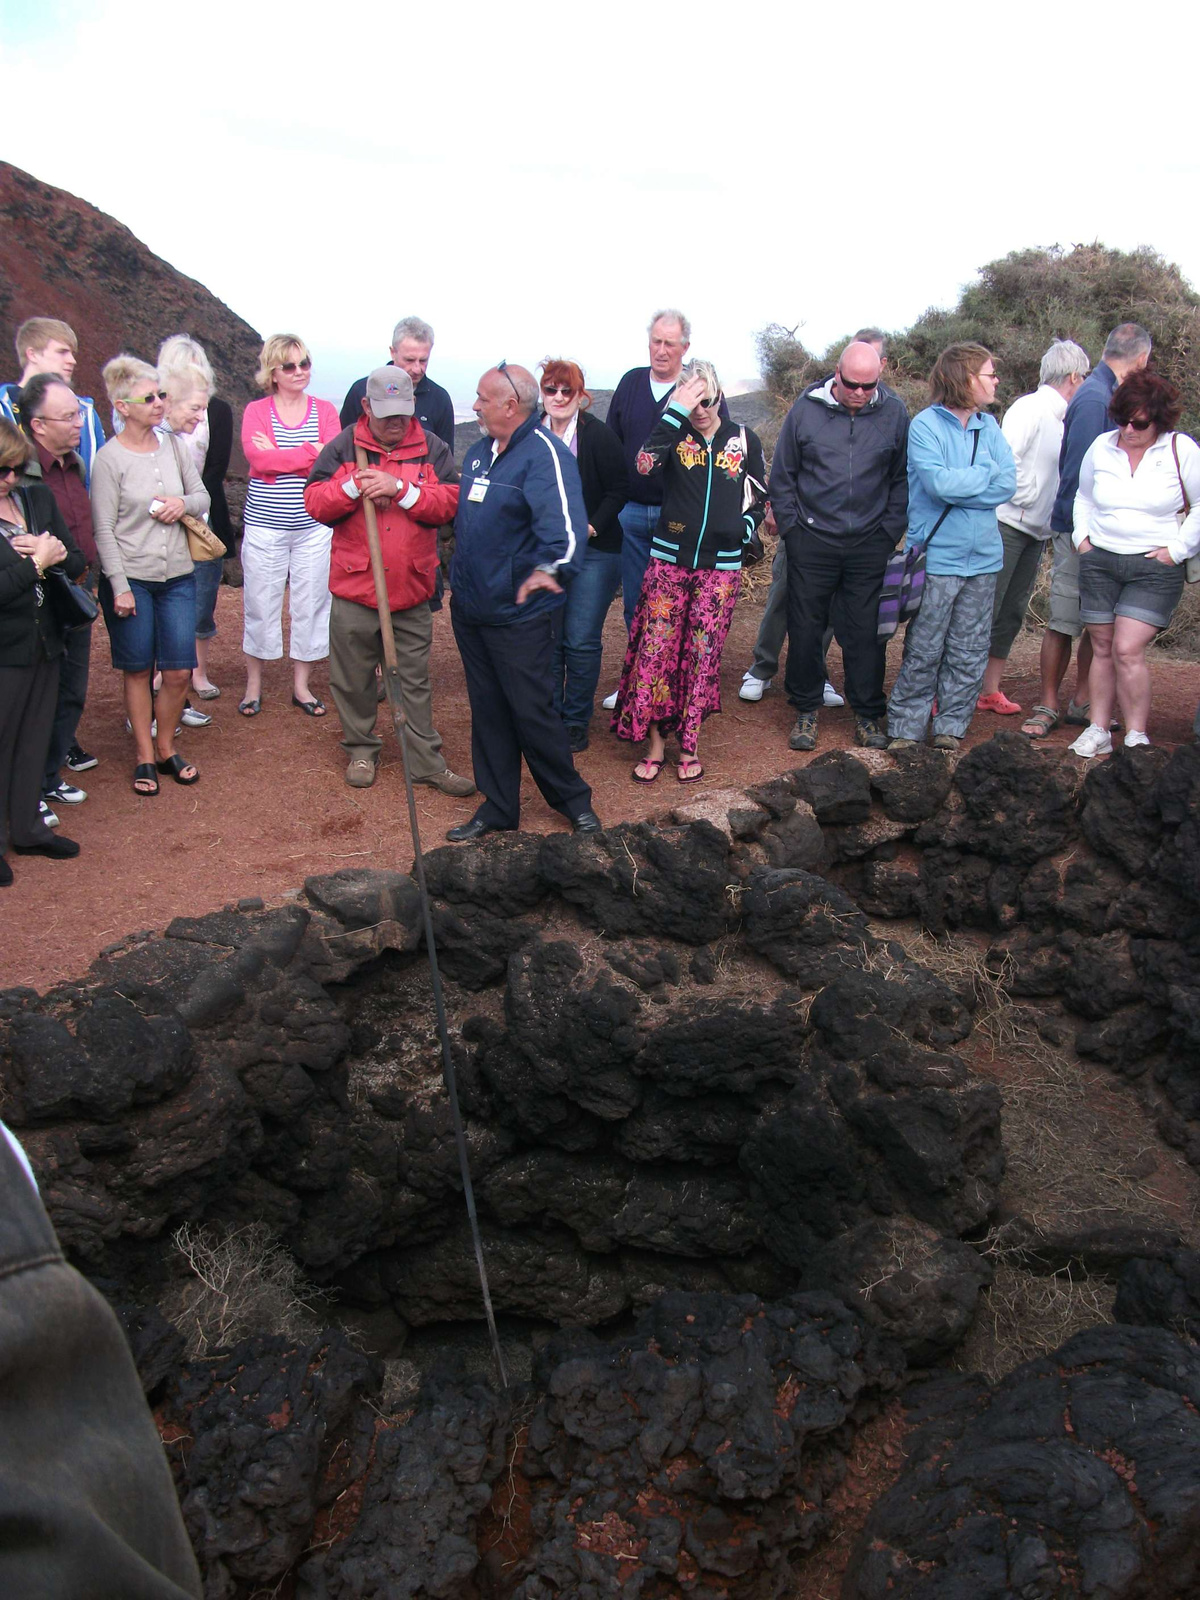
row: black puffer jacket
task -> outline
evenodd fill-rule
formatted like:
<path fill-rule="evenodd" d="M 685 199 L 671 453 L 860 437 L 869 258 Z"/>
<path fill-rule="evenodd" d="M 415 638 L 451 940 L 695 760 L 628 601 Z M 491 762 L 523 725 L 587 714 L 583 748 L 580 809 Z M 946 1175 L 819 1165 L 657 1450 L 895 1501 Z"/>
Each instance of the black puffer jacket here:
<path fill-rule="evenodd" d="M 780 534 L 800 533 L 839 548 L 862 542 L 878 532 L 884 532 L 895 545 L 907 530 L 907 445 L 909 418 L 903 402 L 892 391 L 881 388 L 867 405 L 854 414 L 832 397 L 832 378 L 808 387 L 789 410 L 776 444 L 769 487 L 771 505 Z"/>

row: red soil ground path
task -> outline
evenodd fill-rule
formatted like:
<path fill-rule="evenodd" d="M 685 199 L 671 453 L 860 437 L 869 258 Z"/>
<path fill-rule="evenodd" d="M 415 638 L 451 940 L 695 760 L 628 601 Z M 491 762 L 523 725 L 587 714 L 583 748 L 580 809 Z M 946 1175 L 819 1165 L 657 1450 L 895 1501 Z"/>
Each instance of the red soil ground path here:
<path fill-rule="evenodd" d="M 221 588 L 211 674 L 223 690 L 210 729 L 186 730 L 179 747 L 203 769 L 195 789 L 165 783 L 157 799 L 136 799 L 130 787 L 134 756 L 103 626 L 94 630 L 92 686 L 80 738 L 102 763 L 79 780 L 90 796 L 82 806 L 61 806 L 62 832 L 81 842 L 82 856 L 66 863 L 22 856 L 13 861 L 16 883 L 0 893 L 0 988 L 26 984 L 39 989 L 83 974 L 102 949 L 135 931 L 161 929 L 176 915 L 199 915 L 250 895 L 275 903 L 309 876 L 362 865 L 410 870 L 413 856 L 398 751 L 388 725 L 379 776 L 372 790 L 352 790 L 345 784 L 339 727 L 321 668 L 313 682 L 331 708 L 328 718 L 312 721 L 293 707 L 287 662 L 267 667 L 262 715 L 250 721 L 237 715 L 241 686 L 241 590 Z M 792 716 L 779 686 L 756 705 L 739 701 L 736 690 L 752 655 L 760 608 L 748 599 L 739 608 L 724 656 L 722 715 L 709 719 L 701 739 L 703 782 L 681 788 L 669 766 L 654 786 L 636 786 L 629 777 L 638 751 L 610 736 L 602 711 L 593 723 L 593 743 L 577 762 L 593 787 L 595 807 L 606 824 L 661 814 L 712 789 L 753 783 L 810 760 L 787 749 Z M 470 725 L 462 670 L 445 610 L 436 616 L 433 661 L 436 718 L 452 768 L 470 771 Z M 1200 664 L 1167 658 L 1156 659 L 1152 737 L 1165 745 L 1189 739 L 1200 686 Z M 425 849 L 444 843 L 444 830 L 470 817 L 476 803 L 418 789 L 419 824 Z M 1025 634 L 1018 642 L 1006 690 L 1028 709 L 1036 698 L 1037 638 Z M 566 827 L 525 778 L 522 826 L 546 833 Z M 623 649 L 619 605 L 609 615 L 601 693 L 615 685 Z M 853 742 L 849 709 L 822 713 L 820 752 Z M 1020 719 L 980 714 L 972 725 L 969 744 L 1016 725 Z M 1061 749 L 1072 734 L 1059 728 L 1046 744 Z M 841 681 L 835 648 L 833 676 Z"/>

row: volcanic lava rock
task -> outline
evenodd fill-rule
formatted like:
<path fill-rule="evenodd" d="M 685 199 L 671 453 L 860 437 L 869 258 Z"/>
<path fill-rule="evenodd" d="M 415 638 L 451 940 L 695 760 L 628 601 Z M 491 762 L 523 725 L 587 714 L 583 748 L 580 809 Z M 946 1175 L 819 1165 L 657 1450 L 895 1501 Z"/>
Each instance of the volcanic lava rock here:
<path fill-rule="evenodd" d="M 810 764 L 792 773 L 792 786 L 797 796 L 808 802 L 820 825 L 843 825 L 864 823 L 870 814 L 871 796 L 869 775 L 862 763 L 846 751 L 831 751 L 816 757 Z"/>
<path fill-rule="evenodd" d="M 1161 1329 L 1114 1326 L 1077 1334 L 1053 1355 L 1023 1365 L 991 1390 L 976 1379 L 935 1382 L 910 1413 L 921 1426 L 908 1440 L 909 1466 L 869 1514 L 841 1590 L 847 1600 L 1012 1600 L 1013 1596 L 1103 1595 L 1112 1600 L 1169 1600 L 1194 1593 L 1200 1580 L 1200 1535 L 1194 1511 L 1200 1495 L 1200 1361 L 1194 1348 Z"/>
<path fill-rule="evenodd" d="M 686 944 L 703 944 L 723 934 L 731 921 L 732 907 L 727 893 L 729 840 L 712 824 L 701 821 L 682 827 L 659 829 L 648 823 L 621 825 L 598 835 L 553 834 L 542 840 L 538 867 L 545 882 L 593 923 L 613 935 L 656 935 L 676 938 Z"/>
<path fill-rule="evenodd" d="M 455 1600 L 472 1592 L 471 1581 L 480 1561 L 476 1527 L 507 1460 L 508 1407 L 483 1386 L 435 1376 L 423 1383 L 414 1416 L 401 1426 L 384 1426 L 376 1438 L 371 1463 L 362 1489 L 361 1510 L 349 1535 L 314 1555 L 299 1571 L 298 1600 L 355 1600 L 368 1594 L 394 1600 Z"/>
<path fill-rule="evenodd" d="M 1158 801 L 1160 781 L 1169 758 L 1161 748 L 1114 751 L 1112 759 L 1090 767 L 1082 789 L 1079 822 L 1084 837 L 1098 854 L 1116 860 L 1131 876 L 1144 875 L 1162 836 L 1162 824 Z"/>
<path fill-rule="evenodd" d="M 262 1589 L 279 1584 L 309 1544 L 318 1508 L 332 1502 L 366 1467 L 373 1417 L 359 1400 L 377 1391 L 380 1377 L 369 1360 L 333 1331 L 313 1343 L 299 1346 L 282 1338 L 254 1338 L 217 1357 L 187 1365 L 170 1387 L 158 1415 L 186 1525 L 204 1575 L 206 1600 L 230 1600 L 247 1586 Z"/>
<path fill-rule="evenodd" d="M 913 824 L 923 822 L 937 813 L 949 796 L 955 774 L 955 767 L 945 760 L 942 754 L 928 746 L 918 746 L 912 750 L 897 752 L 888 766 L 872 774 L 871 787 L 878 795 L 885 814 L 890 820 Z"/>
<path fill-rule="evenodd" d="M 538 835 L 516 832 L 495 834 L 478 845 L 444 846 L 426 853 L 424 863 L 429 895 L 444 900 L 461 911 L 482 911 L 493 917 L 510 918 L 521 916 L 534 909 L 547 894 L 547 885 L 540 876 L 539 863 L 542 841 Z"/>
<path fill-rule="evenodd" d="M 902 1215 L 885 1222 L 870 1221 L 813 1252 L 804 1262 L 803 1287 L 829 1291 L 857 1310 L 868 1324 L 900 1345 L 911 1366 L 926 1366 L 950 1354 L 966 1334 L 975 1313 L 980 1289 L 992 1281 L 992 1269 L 976 1250 Z"/>
<path fill-rule="evenodd" d="M 752 870 L 742 899 L 743 933 L 750 947 L 767 957 L 788 977 L 807 987 L 816 987 L 861 964 L 861 951 L 869 938 L 866 919 L 849 895 L 823 879 L 800 869 L 759 869 Z"/>
<path fill-rule="evenodd" d="M 634 1071 L 668 1094 L 682 1096 L 727 1092 L 746 1095 L 767 1084 L 795 1082 L 801 1072 L 801 1051 L 809 1032 L 801 995 L 786 989 L 769 1005 L 739 997 L 685 996 L 647 1020 L 659 1024 L 642 1035 L 642 1047 L 633 1064 Z"/>
<path fill-rule="evenodd" d="M 642 1314 L 634 1340 L 607 1346 L 589 1334 L 555 1336 L 540 1353 L 535 1378 L 546 1393 L 531 1421 L 520 1469 L 531 1486 L 534 1541 L 513 1594 L 520 1600 L 628 1594 L 659 1600 L 689 1592 L 745 1597 L 784 1592 L 792 1558 L 812 1548 L 830 1525 L 820 1503 L 845 1470 L 841 1453 L 852 1421 L 869 1415 L 897 1383 L 903 1359 L 831 1296 L 802 1294 L 774 1304 L 749 1296 L 670 1294 Z"/>
<path fill-rule="evenodd" d="M 1193 1342 L 1200 1339 L 1200 1253 L 1180 1248 L 1171 1252 L 1165 1260 L 1139 1258 L 1128 1262 L 1121 1273 L 1113 1310 L 1114 1318 L 1121 1323 L 1161 1327 Z"/>

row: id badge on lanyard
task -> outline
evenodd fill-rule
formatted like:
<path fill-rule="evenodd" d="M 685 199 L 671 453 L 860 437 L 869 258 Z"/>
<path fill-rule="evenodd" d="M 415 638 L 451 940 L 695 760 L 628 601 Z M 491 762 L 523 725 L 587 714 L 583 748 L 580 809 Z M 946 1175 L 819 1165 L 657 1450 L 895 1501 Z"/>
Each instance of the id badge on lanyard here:
<path fill-rule="evenodd" d="M 486 476 L 476 478 L 473 482 L 467 497 L 469 502 L 479 503 L 483 501 L 490 486 L 490 480 Z"/>

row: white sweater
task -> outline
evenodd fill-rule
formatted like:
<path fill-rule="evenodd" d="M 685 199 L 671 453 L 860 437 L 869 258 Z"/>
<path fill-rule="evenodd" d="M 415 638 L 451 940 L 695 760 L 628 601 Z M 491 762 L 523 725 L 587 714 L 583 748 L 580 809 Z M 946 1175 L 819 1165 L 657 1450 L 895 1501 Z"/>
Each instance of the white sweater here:
<path fill-rule="evenodd" d="M 1059 459 L 1067 402 L 1055 388 L 1047 384 L 1013 402 L 1003 418 L 1002 430 L 1012 450 L 1017 470 L 1017 486 L 1011 501 L 996 507 L 998 521 L 1043 541 L 1051 536 L 1050 519 L 1059 484 Z"/>
<path fill-rule="evenodd" d="M 1128 456 L 1118 445 L 1118 429 L 1099 435 L 1083 457 L 1075 502 L 1073 540 L 1077 549 L 1086 537 L 1095 547 L 1121 554 L 1140 555 L 1165 546 L 1177 564 L 1200 551 L 1200 448 L 1188 434 L 1175 433 L 1180 472 L 1176 471 L 1171 432 L 1163 432 L 1146 451 L 1135 473 Z M 1176 517 L 1183 510 L 1180 471 L 1191 508 L 1181 527 Z"/>

